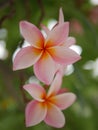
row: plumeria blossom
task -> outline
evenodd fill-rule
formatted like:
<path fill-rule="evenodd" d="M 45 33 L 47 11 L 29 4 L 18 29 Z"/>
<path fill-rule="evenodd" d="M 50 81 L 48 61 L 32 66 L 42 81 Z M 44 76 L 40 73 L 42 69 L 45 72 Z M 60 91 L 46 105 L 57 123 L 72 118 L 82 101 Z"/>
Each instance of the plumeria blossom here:
<path fill-rule="evenodd" d="M 26 122 L 26 126 L 28 127 L 33 126 L 39 123 L 44 120 L 45 123 L 53 127 L 59 128 L 63 127 L 65 123 L 65 119 L 64 115 L 61 110 L 63 110 L 69 107 L 74 102 L 76 98 L 75 94 L 74 94 L 70 92 L 60 92 L 61 88 L 60 88 L 62 81 L 62 76 L 59 74 L 57 74 L 52 82 L 51 86 L 49 88 L 48 92 L 46 93 L 45 89 L 39 85 L 34 83 L 32 84 L 28 84 L 23 86 L 23 87 L 34 99 L 27 104 L 25 112 Z"/>
<path fill-rule="evenodd" d="M 39 29 L 34 25 L 26 21 L 21 21 L 20 24 L 20 31 L 25 40 L 30 44 L 30 46 L 22 48 L 17 54 L 14 59 L 13 66 L 13 70 L 17 70 L 26 68 L 31 66 L 34 65 L 34 72 L 37 78 L 41 81 L 48 85 L 52 82 L 53 79 L 56 72 L 56 64 L 67 65 L 74 63 L 80 59 L 80 57 L 76 52 L 69 48 L 69 45 L 72 44 L 74 39 L 69 37 L 68 38 L 69 30 L 69 23 L 62 20 L 63 19 L 63 15 L 64 14 L 60 13 L 60 17 L 61 17 L 59 21 L 60 24 L 59 24 L 52 29 L 49 32 L 47 28 L 47 36 L 45 39 L 44 37 Z"/>

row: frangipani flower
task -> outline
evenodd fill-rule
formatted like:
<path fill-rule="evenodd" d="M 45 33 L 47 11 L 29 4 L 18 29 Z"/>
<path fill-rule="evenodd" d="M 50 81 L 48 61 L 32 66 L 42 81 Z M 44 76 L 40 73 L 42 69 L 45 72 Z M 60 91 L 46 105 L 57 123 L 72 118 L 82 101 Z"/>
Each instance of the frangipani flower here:
<path fill-rule="evenodd" d="M 56 64 L 68 65 L 73 63 L 80 59 L 80 56 L 75 52 L 69 48 L 67 44 L 66 45 L 64 44 L 66 41 L 70 41 L 68 37 L 69 31 L 69 24 L 68 22 L 64 22 L 60 24 L 54 28 L 50 31 L 49 32 L 46 38 L 46 40 L 43 36 L 39 29 L 34 25 L 26 21 L 21 21 L 20 24 L 20 31 L 25 40 L 30 44 L 30 46 L 22 48 L 17 54 L 15 57 L 13 65 L 13 70 L 17 70 L 26 68 L 30 66 L 34 65 L 34 72 L 37 78 L 46 84 L 50 84 L 52 81 L 56 72 Z"/>
<path fill-rule="evenodd" d="M 26 119 L 26 125 L 27 127 L 36 125 L 37 124 L 44 120 L 45 123 L 49 125 L 54 127 L 59 128 L 63 127 L 65 123 L 65 119 L 64 114 L 60 111 L 69 107 L 74 102 L 76 98 L 75 94 L 68 92 L 60 92 L 60 88 L 62 80 L 62 76 L 59 74 L 58 73 L 52 82 L 51 86 L 49 88 L 48 92 L 46 93 L 45 89 L 39 85 L 37 84 L 28 84 L 23 86 L 23 88 L 35 99 L 31 101 L 27 104 L 27 105 L 25 113 Z"/>

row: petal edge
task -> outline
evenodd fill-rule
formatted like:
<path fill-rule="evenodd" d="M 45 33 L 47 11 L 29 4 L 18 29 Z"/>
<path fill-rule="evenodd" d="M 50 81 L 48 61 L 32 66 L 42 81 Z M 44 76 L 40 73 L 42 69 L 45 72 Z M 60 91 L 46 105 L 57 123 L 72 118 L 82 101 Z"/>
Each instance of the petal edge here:
<path fill-rule="evenodd" d="M 30 46 L 29 47 L 25 47 L 20 50 L 16 55 L 13 62 L 13 70 L 18 70 L 23 69 L 29 67 L 35 63 L 36 63 L 37 60 L 41 57 L 41 53 L 39 49 L 34 48 Z"/>
<path fill-rule="evenodd" d="M 39 123 L 43 120 L 44 120 L 45 116 L 46 116 L 47 110 L 46 106 L 45 105 L 43 109 L 43 107 L 39 102 L 35 101 L 32 101 L 28 103 L 26 107 L 25 113 L 26 123 L 26 127 L 27 127 L 33 126 Z"/>

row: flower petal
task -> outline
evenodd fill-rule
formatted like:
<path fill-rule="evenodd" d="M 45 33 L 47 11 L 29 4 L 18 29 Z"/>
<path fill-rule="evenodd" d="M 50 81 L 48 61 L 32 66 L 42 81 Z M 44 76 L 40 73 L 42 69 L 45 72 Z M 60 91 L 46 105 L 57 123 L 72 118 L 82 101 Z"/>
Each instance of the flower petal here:
<path fill-rule="evenodd" d="M 62 94 L 66 92 L 69 92 L 68 88 L 61 88 L 58 92 L 57 94 Z"/>
<path fill-rule="evenodd" d="M 33 83 L 32 84 L 28 84 L 23 86 L 23 87 L 32 97 L 38 101 L 45 101 L 42 99 L 45 94 L 46 94 L 44 88 L 37 84 Z"/>
<path fill-rule="evenodd" d="M 47 35 L 48 35 L 50 31 L 45 25 L 41 24 L 42 29 L 44 30 Z"/>
<path fill-rule="evenodd" d="M 62 110 L 67 108 L 73 104 L 73 103 L 76 99 L 76 95 L 72 93 L 66 93 L 68 92 L 61 94 L 60 94 L 51 98 L 51 100 L 53 100 L 55 105 L 61 109 Z"/>
<path fill-rule="evenodd" d="M 28 103 L 25 111 L 26 125 L 27 127 L 32 126 L 33 126 L 39 123 L 43 120 L 44 120 L 45 117 L 47 112 L 47 107 L 42 105 L 40 102 L 34 101 L 32 101 Z"/>
<path fill-rule="evenodd" d="M 45 43 L 47 48 L 48 47 L 59 45 L 63 43 L 66 39 L 68 37 L 69 31 L 69 23 L 68 22 L 64 22 L 66 23 L 59 24 L 52 29 L 48 35 L 48 36 Z"/>
<path fill-rule="evenodd" d="M 29 67 L 35 63 L 36 63 L 36 62 L 41 56 L 41 51 L 40 50 L 30 46 L 29 47 L 25 47 L 20 50 L 17 54 L 14 59 L 13 66 L 13 70 L 17 70 L 22 69 Z"/>
<path fill-rule="evenodd" d="M 56 95 L 56 92 L 57 94 L 61 86 L 62 82 L 62 75 L 59 73 L 57 73 L 49 89 L 47 96 Z"/>
<path fill-rule="evenodd" d="M 55 67 L 55 63 L 52 59 L 48 52 L 44 52 L 43 56 L 42 56 L 38 62 L 34 65 L 34 70 L 35 74 L 39 80 L 40 80 L 46 84 L 49 85 L 52 81 L 56 71 Z"/>
<path fill-rule="evenodd" d="M 46 124 L 47 124 L 54 127 L 59 128 L 63 127 L 65 123 L 65 119 L 63 114 L 60 110 L 59 108 L 52 104 L 49 104 L 49 108 L 47 110 L 47 114 L 44 120 Z"/>
<path fill-rule="evenodd" d="M 74 51 L 71 49 L 67 48 L 63 46 L 60 46 L 56 47 L 52 47 L 49 49 L 48 50 L 48 51 L 54 60 L 60 64 L 62 64 L 67 65 L 72 64 L 79 60 L 81 58 L 80 55 L 79 55 Z"/>
<path fill-rule="evenodd" d="M 65 23 L 64 22 L 64 17 L 63 13 L 62 8 L 60 8 L 59 13 L 59 24 Z"/>
<path fill-rule="evenodd" d="M 60 73 L 62 76 L 63 77 L 65 73 L 65 69 L 68 67 L 65 65 L 57 64 L 57 73 Z"/>
<path fill-rule="evenodd" d="M 42 34 L 38 28 L 34 25 L 26 21 L 21 21 L 20 24 L 20 31 L 25 40 L 31 44 L 32 45 L 39 48 L 42 48 L 44 43 L 44 39 Z"/>
<path fill-rule="evenodd" d="M 64 43 L 63 46 L 67 47 L 71 47 L 70 46 L 75 44 L 76 43 L 76 39 L 73 37 L 68 37 Z"/>

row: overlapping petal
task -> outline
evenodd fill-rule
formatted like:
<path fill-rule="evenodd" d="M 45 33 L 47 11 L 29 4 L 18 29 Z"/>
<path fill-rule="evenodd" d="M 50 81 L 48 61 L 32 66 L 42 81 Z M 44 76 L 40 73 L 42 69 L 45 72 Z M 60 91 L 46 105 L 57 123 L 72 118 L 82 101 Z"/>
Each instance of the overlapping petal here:
<path fill-rule="evenodd" d="M 53 97 L 52 96 L 52 100 L 54 101 L 54 104 L 62 110 L 67 108 L 73 104 L 76 99 L 76 98 L 75 94 L 66 92 L 67 93 L 64 93 L 57 95 Z"/>
<path fill-rule="evenodd" d="M 32 45 L 38 48 L 42 48 L 44 44 L 44 38 L 42 34 L 38 28 L 34 25 L 26 21 L 21 21 L 20 24 L 20 31 L 25 40 Z"/>
<path fill-rule="evenodd" d="M 68 67 L 65 65 L 57 64 L 57 73 L 60 73 L 62 76 L 63 77 L 65 73 L 65 69 Z"/>
<path fill-rule="evenodd" d="M 43 102 L 45 100 L 42 99 L 44 95 L 46 95 L 44 88 L 37 84 L 31 83 L 33 84 L 28 84 L 23 86 L 23 87 L 34 99 L 38 101 Z"/>
<path fill-rule="evenodd" d="M 45 25 L 41 24 L 42 29 L 44 30 L 47 35 L 48 35 L 50 31 Z"/>
<path fill-rule="evenodd" d="M 81 58 L 80 55 L 79 56 L 76 52 L 69 48 L 67 48 L 63 46 L 59 46 L 55 47 L 51 47 L 51 49 L 48 49 L 49 52 L 54 60 L 60 64 L 62 64 L 67 65 L 72 64 L 79 60 Z"/>
<path fill-rule="evenodd" d="M 29 46 L 30 47 L 25 47 L 20 50 L 16 55 L 14 59 L 13 66 L 13 70 L 17 70 L 26 68 L 36 63 L 37 61 L 41 56 L 42 55 L 41 50 L 37 49 L 33 47 Z"/>
<path fill-rule="evenodd" d="M 66 88 L 61 88 L 58 92 L 58 94 L 62 94 L 70 91 Z"/>
<path fill-rule="evenodd" d="M 34 70 L 35 74 L 39 80 L 40 80 L 48 85 L 52 82 L 56 69 L 55 68 L 55 63 L 51 57 L 48 53 L 49 52 L 44 52 L 42 57 L 40 59 L 34 66 Z"/>
<path fill-rule="evenodd" d="M 54 105 L 50 103 L 49 105 L 49 109 L 47 109 L 47 114 L 44 120 L 47 124 L 54 127 L 59 128 L 63 127 L 65 123 L 65 118 L 63 114 L 60 110 L 59 108 Z"/>
<path fill-rule="evenodd" d="M 75 44 L 76 43 L 76 39 L 73 37 L 68 37 L 64 43 L 63 46 L 68 47 L 69 47 Z"/>
<path fill-rule="evenodd" d="M 26 119 L 26 125 L 27 127 L 32 126 L 33 126 L 39 123 L 43 120 L 44 120 L 45 117 L 47 112 L 47 108 L 45 104 L 42 105 L 40 102 L 34 101 L 32 101 L 28 103 L 26 109 L 25 113 Z"/>
<path fill-rule="evenodd" d="M 48 95 L 48 97 L 52 95 L 56 95 L 60 89 L 62 82 L 62 75 L 59 73 L 57 74 L 56 75 L 48 91 L 47 97 Z"/>
<path fill-rule="evenodd" d="M 45 42 L 45 46 L 49 47 L 59 45 L 63 43 L 66 39 L 68 37 L 69 31 L 69 23 L 67 22 L 60 24 L 53 28 L 48 35 L 46 41 Z"/>

